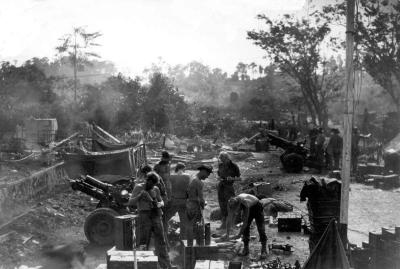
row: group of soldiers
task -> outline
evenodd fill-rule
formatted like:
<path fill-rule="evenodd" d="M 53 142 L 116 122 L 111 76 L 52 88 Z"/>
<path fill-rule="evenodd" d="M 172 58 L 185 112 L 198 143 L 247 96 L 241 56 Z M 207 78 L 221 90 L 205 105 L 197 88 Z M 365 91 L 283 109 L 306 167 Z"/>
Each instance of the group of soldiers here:
<path fill-rule="evenodd" d="M 320 172 L 324 168 L 331 170 L 340 170 L 340 160 L 342 155 L 343 143 L 343 139 L 340 135 L 340 131 L 336 128 L 332 128 L 330 131 L 330 135 L 327 142 L 324 132 L 323 128 L 311 128 L 308 133 L 310 144 L 310 155 L 315 157 L 313 158 L 319 162 Z M 359 149 L 359 145 L 360 133 L 357 127 L 354 127 L 352 133 L 352 145 L 351 149 L 352 171 L 356 171 L 357 167 L 357 160 L 360 152 Z"/>
<path fill-rule="evenodd" d="M 208 165 L 200 165 L 196 174 L 192 176 L 185 173 L 185 166 L 182 162 L 177 164 L 171 174 L 171 155 L 167 152 L 162 152 L 162 157 L 159 163 L 155 165 L 153 169 L 147 165 L 141 168 L 138 179 L 128 202 L 126 206 L 136 206 L 138 212 L 137 239 L 136 244 L 148 248 L 152 234 L 154 239 L 155 252 L 159 259 L 160 268 L 171 268 L 171 262 L 168 254 L 169 244 L 167 234 L 169 220 L 178 212 L 180 223 L 180 235 L 181 239 L 193 240 L 195 224 L 203 222 L 203 210 L 207 203 L 203 194 L 203 181 L 213 173 L 213 168 Z M 238 234 L 232 237 L 237 239 L 241 237 L 244 243 L 244 247 L 240 255 L 249 255 L 250 227 L 253 218 L 257 224 L 261 245 L 261 258 L 266 258 L 267 254 L 266 244 L 267 240 L 264 224 L 263 208 L 258 198 L 250 194 L 235 195 L 234 182 L 240 178 L 240 169 L 231 159 L 228 153 L 222 151 L 219 156 L 219 162 L 217 174 L 218 182 L 217 191 L 222 220 L 219 229 L 226 229 L 226 238 L 230 238 L 229 233 L 239 213 L 243 215 L 243 224 Z"/>

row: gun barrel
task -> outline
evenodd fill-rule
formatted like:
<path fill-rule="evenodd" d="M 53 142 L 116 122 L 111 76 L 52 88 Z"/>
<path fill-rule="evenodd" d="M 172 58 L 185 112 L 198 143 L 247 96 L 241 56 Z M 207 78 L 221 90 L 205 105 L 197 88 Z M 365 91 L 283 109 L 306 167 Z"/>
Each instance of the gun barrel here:
<path fill-rule="evenodd" d="M 83 181 L 77 180 L 71 180 L 71 186 L 74 191 L 78 190 L 90 196 L 99 200 L 107 200 L 107 195 L 100 189 L 94 187 L 87 183 Z"/>
<path fill-rule="evenodd" d="M 84 182 L 97 188 L 100 189 L 105 192 L 108 193 L 113 186 L 110 184 L 102 182 L 93 177 L 89 175 L 86 175 Z"/>

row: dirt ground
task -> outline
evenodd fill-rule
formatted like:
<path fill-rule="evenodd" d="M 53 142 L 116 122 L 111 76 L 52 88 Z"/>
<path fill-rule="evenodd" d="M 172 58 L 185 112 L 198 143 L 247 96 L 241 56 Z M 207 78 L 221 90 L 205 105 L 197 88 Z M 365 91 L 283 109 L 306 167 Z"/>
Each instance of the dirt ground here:
<path fill-rule="evenodd" d="M 45 245 L 53 245 L 71 243 L 86 252 L 85 268 L 92 269 L 105 262 L 105 252 L 109 247 L 100 248 L 89 245 L 84 235 L 83 226 L 85 218 L 95 207 L 95 203 L 85 194 L 73 191 L 66 185 L 63 190 L 59 192 L 52 197 L 38 204 L 27 214 L 0 231 L 0 260 L 0 269 L 11 268 L 17 268 L 22 265 L 31 266 L 37 266 L 43 264 L 46 260 L 41 251 Z M 368 231 L 385 226 L 400 225 L 400 215 L 396 213 L 394 205 L 400 202 L 399 190 L 382 191 L 369 186 L 352 183 L 350 197 L 350 209 L 349 238 L 360 245 L 362 240 L 366 241 Z M 299 193 L 304 181 L 311 177 L 311 173 L 295 174 L 285 174 L 279 168 L 279 150 L 263 154 L 255 154 L 251 157 L 237 162 L 242 172 L 244 178 L 262 178 L 266 182 L 270 182 L 274 190 L 272 197 L 284 200 L 294 205 L 295 209 L 306 215 L 305 203 L 299 203 Z M 287 262 L 293 264 L 297 260 L 302 264 L 306 261 L 308 254 L 308 236 L 301 233 L 278 233 L 277 228 L 265 224 L 269 243 L 293 244 L 294 253 L 287 255 L 279 251 L 270 253 L 267 261 L 279 257 L 283 263 Z M 216 191 L 217 181 L 214 174 L 205 181 L 205 196 L 208 203 L 204 213 L 206 222 L 211 222 L 212 233 L 222 233 L 216 230 L 220 223 L 216 221 L 209 221 L 210 212 L 218 206 Z M 256 228 L 254 224 L 251 230 L 251 255 L 243 260 L 244 264 L 247 268 L 254 264 L 258 258 L 260 245 Z M 178 251 L 174 250 L 170 253 L 177 263 L 180 259 Z M 234 260 L 242 260 L 235 256 Z M 196 171 L 187 171 L 192 174 Z"/>

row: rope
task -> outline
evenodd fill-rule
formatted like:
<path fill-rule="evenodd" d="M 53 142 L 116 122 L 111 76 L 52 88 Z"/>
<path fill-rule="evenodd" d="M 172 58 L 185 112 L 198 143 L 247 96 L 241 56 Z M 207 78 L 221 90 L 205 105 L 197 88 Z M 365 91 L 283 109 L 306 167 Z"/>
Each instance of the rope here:
<path fill-rule="evenodd" d="M 29 155 L 17 160 L 5 160 L 5 162 L 12 162 L 10 163 L 15 162 L 19 162 L 27 159 L 35 155 L 35 152 L 34 152 Z"/>

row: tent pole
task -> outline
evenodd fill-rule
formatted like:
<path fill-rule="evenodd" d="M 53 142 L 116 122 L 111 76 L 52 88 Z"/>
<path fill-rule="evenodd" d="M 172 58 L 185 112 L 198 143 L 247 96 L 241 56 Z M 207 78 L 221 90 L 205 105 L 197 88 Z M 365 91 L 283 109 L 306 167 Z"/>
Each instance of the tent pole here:
<path fill-rule="evenodd" d="M 351 150 L 353 119 L 353 112 L 354 76 L 353 56 L 354 48 L 354 27 L 355 5 L 355 0 L 347 0 L 346 32 L 346 72 L 345 95 L 344 124 L 344 131 L 342 163 L 342 169 L 341 173 L 342 183 L 341 193 L 340 216 L 340 231 L 343 243 L 346 249 L 347 243 L 347 233 L 348 219 L 349 197 L 350 181 L 351 159 Z"/>

